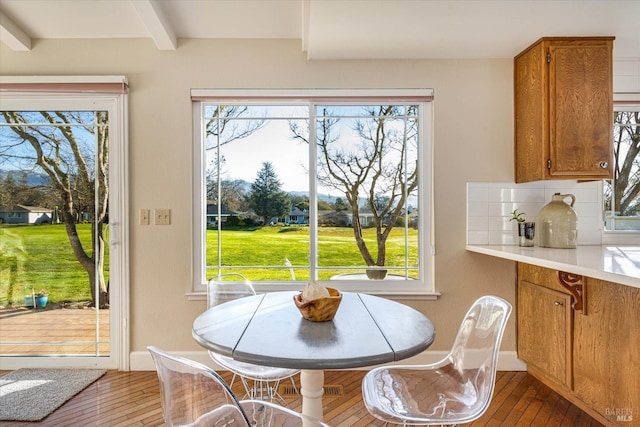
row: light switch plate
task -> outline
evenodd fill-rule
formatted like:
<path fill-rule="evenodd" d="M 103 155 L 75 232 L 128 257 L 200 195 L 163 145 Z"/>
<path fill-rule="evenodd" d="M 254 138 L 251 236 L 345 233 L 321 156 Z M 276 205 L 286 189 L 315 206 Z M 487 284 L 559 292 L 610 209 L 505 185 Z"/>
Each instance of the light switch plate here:
<path fill-rule="evenodd" d="M 150 223 L 150 210 L 148 209 L 140 209 L 139 214 L 139 225 L 149 225 Z"/>
<path fill-rule="evenodd" d="M 169 209 L 155 209 L 154 212 L 154 224 L 157 225 L 170 225 L 171 221 L 171 210 Z"/>

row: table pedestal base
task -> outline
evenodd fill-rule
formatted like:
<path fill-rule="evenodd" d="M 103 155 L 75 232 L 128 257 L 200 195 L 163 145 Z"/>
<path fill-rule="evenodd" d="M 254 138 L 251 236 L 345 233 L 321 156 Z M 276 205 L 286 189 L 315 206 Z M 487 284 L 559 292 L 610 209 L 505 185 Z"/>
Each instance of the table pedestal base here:
<path fill-rule="evenodd" d="M 302 413 L 315 418 L 319 420 L 323 420 L 323 406 L 322 402 L 324 381 L 324 370 L 302 370 L 300 374 L 302 402 Z"/>

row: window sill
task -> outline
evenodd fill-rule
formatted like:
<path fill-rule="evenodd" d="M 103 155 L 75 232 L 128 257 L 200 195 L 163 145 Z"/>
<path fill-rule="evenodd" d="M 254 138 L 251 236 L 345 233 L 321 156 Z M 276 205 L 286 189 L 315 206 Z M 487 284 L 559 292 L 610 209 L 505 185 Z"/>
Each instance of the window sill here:
<path fill-rule="evenodd" d="M 602 236 L 602 245 L 637 245 L 640 241 L 640 231 L 631 230 L 629 231 L 605 231 Z"/>
<path fill-rule="evenodd" d="M 372 295 L 386 298 L 392 300 L 415 300 L 436 301 L 442 294 L 438 292 L 420 292 L 422 293 L 414 292 L 361 292 Z M 206 292 L 190 292 L 185 294 L 188 301 L 206 301 L 207 297 Z"/>

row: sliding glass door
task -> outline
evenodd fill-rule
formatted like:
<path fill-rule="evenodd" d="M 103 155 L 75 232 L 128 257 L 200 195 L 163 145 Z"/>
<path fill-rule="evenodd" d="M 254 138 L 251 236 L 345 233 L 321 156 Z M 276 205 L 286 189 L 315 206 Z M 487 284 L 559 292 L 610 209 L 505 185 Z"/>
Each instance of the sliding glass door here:
<path fill-rule="evenodd" d="M 111 287 L 112 280 L 120 280 L 121 274 L 112 275 L 112 262 L 120 259 L 121 245 L 109 246 L 117 230 L 121 207 L 110 191 L 112 153 L 121 153 L 119 140 L 121 121 L 113 99 L 91 100 L 82 97 L 78 99 L 29 100 L 15 105 L 28 105 L 30 109 L 5 109 L 4 98 L 0 121 L 0 363 L 19 360 L 21 366 L 56 365 L 119 367 L 117 353 L 120 348 L 119 315 L 113 318 L 111 308 L 121 300 L 120 286 Z"/>

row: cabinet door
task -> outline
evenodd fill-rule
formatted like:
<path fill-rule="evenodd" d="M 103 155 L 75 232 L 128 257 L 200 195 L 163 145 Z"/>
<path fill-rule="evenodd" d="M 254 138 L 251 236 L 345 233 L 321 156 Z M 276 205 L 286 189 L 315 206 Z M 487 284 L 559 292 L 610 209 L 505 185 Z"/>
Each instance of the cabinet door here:
<path fill-rule="evenodd" d="M 549 71 L 550 156 L 551 160 L 549 174 L 553 177 L 565 177 L 607 179 L 612 177 L 613 124 L 612 75 L 612 45 L 591 45 L 587 44 L 551 44 L 549 48 Z"/>
<path fill-rule="evenodd" d="M 514 59 L 514 89 L 515 101 L 514 105 L 515 167 L 515 179 L 517 183 L 541 180 L 546 178 L 547 174 L 548 144 L 548 110 L 546 68 L 547 68 L 545 47 L 542 43 L 538 43 Z"/>
<path fill-rule="evenodd" d="M 609 420 L 618 424 L 627 426 L 640 424 L 640 289 L 594 279 L 587 277 L 588 308 L 586 316 L 576 313 L 575 318 L 574 343 L 574 392 L 576 396 Z"/>
<path fill-rule="evenodd" d="M 541 372 L 548 378 L 560 385 L 570 389 L 572 385 L 572 348 L 571 344 L 572 321 L 571 296 L 566 294 L 525 281 L 520 281 L 518 288 L 518 357 Z"/>

